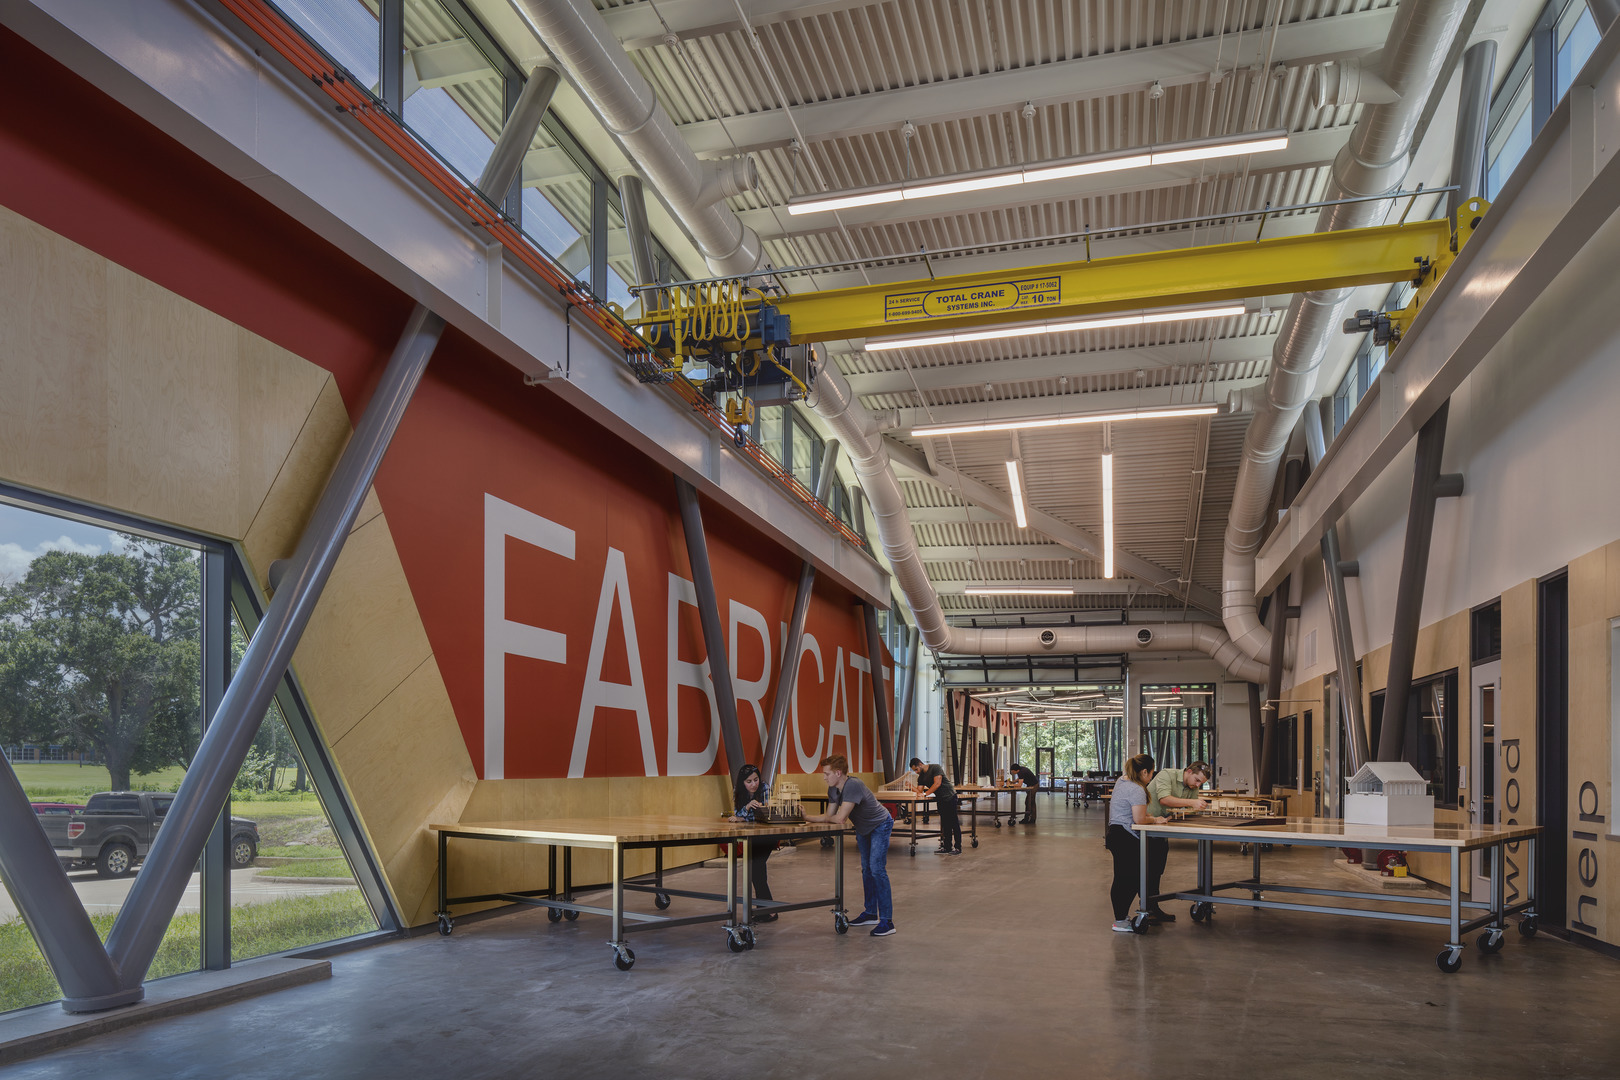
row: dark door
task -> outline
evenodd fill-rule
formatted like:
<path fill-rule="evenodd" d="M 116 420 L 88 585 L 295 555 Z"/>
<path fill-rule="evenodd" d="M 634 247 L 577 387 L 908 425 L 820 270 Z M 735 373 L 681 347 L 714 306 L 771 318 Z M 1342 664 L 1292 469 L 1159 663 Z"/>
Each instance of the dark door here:
<path fill-rule="evenodd" d="M 1538 582 L 1537 723 L 1537 822 L 1542 828 L 1542 840 L 1537 845 L 1537 908 L 1543 924 L 1563 928 L 1566 922 L 1568 736 L 1568 581 L 1565 572 Z"/>

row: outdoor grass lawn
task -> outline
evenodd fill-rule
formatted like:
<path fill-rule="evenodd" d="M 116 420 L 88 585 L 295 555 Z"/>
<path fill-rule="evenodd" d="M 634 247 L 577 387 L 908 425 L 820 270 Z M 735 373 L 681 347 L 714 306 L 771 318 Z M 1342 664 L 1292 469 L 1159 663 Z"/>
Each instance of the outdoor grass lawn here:
<path fill-rule="evenodd" d="M 233 907 L 230 920 L 233 959 L 239 960 L 299 948 L 375 930 L 377 925 L 358 889 L 320 895 L 302 896 Z M 0 925 L 0 1012 L 57 1000 L 62 994 L 25 924 L 17 918 Z M 200 915 L 191 914 L 174 917 L 149 972 L 148 980 L 195 970 L 200 962 Z M 110 913 L 90 916 L 103 941 L 117 917 Z"/>
<path fill-rule="evenodd" d="M 331 859 L 316 858 L 262 868 L 258 876 L 275 878 L 290 877 L 337 878 L 351 879 L 353 875 L 348 863 L 341 858 Z"/>
<path fill-rule="evenodd" d="M 10 765 L 31 801 L 82 802 L 90 795 L 111 790 L 110 774 L 104 766 L 63 763 L 40 763 L 18 762 Z M 131 776 L 131 785 L 138 789 L 176 791 L 186 771 L 177 765 L 155 773 Z"/>
<path fill-rule="evenodd" d="M 343 853 L 338 848 L 318 845 L 291 845 L 287 846 L 262 846 L 257 853 L 261 856 L 295 858 L 306 860 L 341 857 Z"/>

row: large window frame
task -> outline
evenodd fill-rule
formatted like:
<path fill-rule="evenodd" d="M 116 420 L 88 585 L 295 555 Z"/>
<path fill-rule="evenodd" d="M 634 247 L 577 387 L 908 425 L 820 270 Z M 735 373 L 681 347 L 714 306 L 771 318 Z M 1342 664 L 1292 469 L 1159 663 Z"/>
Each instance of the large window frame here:
<path fill-rule="evenodd" d="M 239 545 L 153 522 L 124 513 L 0 482 L 0 502 L 197 551 L 200 555 L 201 651 L 199 698 L 202 728 L 206 731 L 231 679 L 231 624 L 239 616 L 251 633 L 265 607 L 263 596 L 251 580 Z M 295 955 L 396 935 L 406 925 L 386 887 L 382 869 L 363 832 L 352 799 L 314 723 L 298 683 L 289 670 L 277 688 L 276 699 L 360 889 L 378 924 L 378 929 L 350 938 L 287 949 Z M 227 795 L 200 861 L 200 896 L 201 950 L 199 970 L 225 970 L 232 966 L 229 827 L 232 809 Z"/>

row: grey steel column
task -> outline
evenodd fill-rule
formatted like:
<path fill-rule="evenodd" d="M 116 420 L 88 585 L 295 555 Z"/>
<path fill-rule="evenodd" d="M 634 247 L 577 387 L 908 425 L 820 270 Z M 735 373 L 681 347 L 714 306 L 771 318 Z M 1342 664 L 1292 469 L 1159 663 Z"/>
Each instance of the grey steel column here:
<path fill-rule="evenodd" d="M 1485 196 L 1486 142 L 1496 47 L 1495 41 L 1487 39 L 1472 45 L 1464 53 L 1456 129 L 1451 167 L 1451 181 L 1455 189 L 1447 193 L 1447 212 L 1454 233 L 1457 228 L 1457 210 L 1469 198 Z"/>
<path fill-rule="evenodd" d="M 202 725 L 204 732 L 212 723 L 230 680 L 230 648 L 232 615 L 229 594 L 230 577 L 229 560 L 224 551 L 208 550 L 202 555 L 203 632 L 202 651 Z M 200 910 L 203 969 L 222 970 L 231 966 L 230 912 L 230 800 L 228 793 L 204 848 L 202 864 L 202 892 Z"/>
<path fill-rule="evenodd" d="M 882 640 L 879 634 L 876 607 L 869 603 L 863 603 L 866 638 L 873 685 L 877 734 L 883 748 L 883 775 L 886 783 L 894 780 L 896 776 L 894 741 L 891 736 L 890 703 L 884 690 L 882 675 Z"/>
<path fill-rule="evenodd" d="M 64 994 L 63 1007 L 70 1012 L 90 1012 L 140 1001 L 144 992 L 137 981 L 133 987 L 123 985 L 68 877 L 58 861 L 54 849 L 12 768 L 0 759 L 0 875 L 13 902 L 33 936 Z"/>
<path fill-rule="evenodd" d="M 1448 399 L 1422 427 L 1417 436 L 1413 480 L 1394 618 L 1384 709 L 1376 761 L 1401 761 L 1421 611 L 1429 563 L 1436 500 L 1443 494 L 1461 493 L 1460 477 L 1441 477 L 1440 472 L 1449 408 Z"/>
<path fill-rule="evenodd" d="M 608 187 L 605 179 L 598 177 L 592 180 L 590 247 L 591 260 L 589 278 L 593 295 L 601 299 L 607 299 L 609 274 L 608 257 Z"/>
<path fill-rule="evenodd" d="M 626 173 L 617 180 L 620 200 L 638 285 L 649 285 L 657 282 L 658 278 L 651 245 L 651 233 L 646 211 L 642 177 L 633 173 Z M 663 307 L 657 291 L 641 293 L 643 313 Z"/>
<path fill-rule="evenodd" d="M 1339 688 L 1340 714 L 1347 731 L 1346 749 L 1348 760 L 1344 764 L 1346 773 L 1352 775 L 1368 762 L 1369 744 L 1368 734 L 1363 718 L 1352 630 L 1349 619 L 1337 528 L 1333 525 L 1325 531 L 1321 544 L 1327 600 Z"/>
<path fill-rule="evenodd" d="M 691 567 L 710 674 L 714 689 L 729 774 L 733 776 L 745 762 L 740 735 L 736 700 L 730 676 L 726 644 L 722 629 L 701 511 L 696 490 L 688 481 L 677 475 L 676 485 L 687 550 Z"/>
<path fill-rule="evenodd" d="M 772 713 L 761 765 L 762 783 L 768 786 L 773 782 L 785 742 L 785 732 L 796 687 L 797 672 L 807 615 L 817 571 L 813 563 L 806 559 L 802 564 L 783 654 L 782 668 L 772 706 Z M 816 486 L 815 495 L 818 500 L 824 500 L 833 470 L 831 466 L 839 447 L 837 440 L 829 440 L 825 449 L 822 474 Z M 784 445 L 791 445 L 791 432 L 784 439 Z"/>
<path fill-rule="evenodd" d="M 1272 595 L 1269 614 L 1270 650 L 1265 699 L 1261 706 L 1262 718 L 1262 735 L 1260 743 L 1260 758 L 1257 764 L 1257 786 L 1260 794 L 1271 794 L 1275 770 L 1275 749 L 1287 626 L 1287 612 L 1291 589 L 1291 578 L 1286 578 Z"/>
<path fill-rule="evenodd" d="M 535 69 L 525 83 L 482 172 L 477 187 L 491 200 L 499 204 L 504 203 L 506 195 L 520 176 L 523 160 L 546 113 L 559 81 L 559 74 L 553 69 L 541 67 Z"/>
<path fill-rule="evenodd" d="M 200 744 L 174 802 L 107 940 L 107 949 L 125 986 L 138 986 L 144 978 L 213 825 L 360 510 L 379 465 L 445 326 L 444 320 L 419 304 L 413 311 L 380 380 L 323 493 L 274 600 L 248 645 L 238 670 Z"/>
<path fill-rule="evenodd" d="M 907 760 L 914 755 L 911 744 L 916 695 L 916 687 L 920 662 L 920 630 L 912 626 L 909 631 L 908 659 L 899 710 L 899 722 L 896 737 L 896 756 Z"/>
<path fill-rule="evenodd" d="M 379 7 L 380 31 L 380 95 L 385 106 L 396 115 L 403 116 L 405 102 L 403 72 L 405 63 L 403 26 L 404 18 L 404 0 L 381 0 Z"/>
<path fill-rule="evenodd" d="M 951 706 L 951 694 L 947 693 L 946 721 L 948 738 L 949 764 L 952 774 L 953 783 L 961 783 L 956 722 L 954 710 Z M 966 714 L 968 698 L 966 690 L 961 691 L 963 698 L 964 718 Z"/>
<path fill-rule="evenodd" d="M 1249 703 L 1251 756 L 1254 775 L 1253 783 L 1255 791 L 1259 790 L 1263 733 L 1263 718 L 1262 689 L 1258 684 L 1251 682 L 1247 684 Z"/>

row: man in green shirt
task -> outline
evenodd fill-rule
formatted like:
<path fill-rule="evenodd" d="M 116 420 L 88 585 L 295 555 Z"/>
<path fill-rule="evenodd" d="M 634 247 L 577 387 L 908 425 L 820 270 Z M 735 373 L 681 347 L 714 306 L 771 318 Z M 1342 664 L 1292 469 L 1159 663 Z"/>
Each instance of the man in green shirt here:
<path fill-rule="evenodd" d="M 1209 781 L 1212 772 L 1209 765 L 1201 761 L 1192 763 L 1182 770 L 1162 769 L 1154 776 L 1147 786 L 1148 805 L 1147 812 L 1150 817 L 1166 817 L 1168 809 L 1207 809 L 1210 803 L 1198 796 L 1199 789 Z M 1168 859 L 1168 839 L 1158 835 L 1148 839 L 1148 897 L 1156 896 L 1160 890 L 1160 881 Z M 1150 922 L 1172 922 L 1176 917 L 1153 903 L 1150 908 Z"/>

